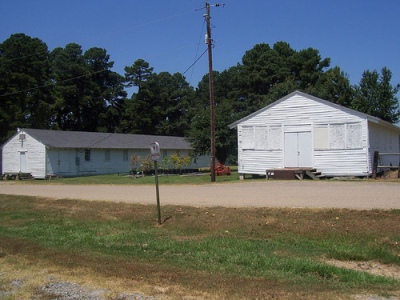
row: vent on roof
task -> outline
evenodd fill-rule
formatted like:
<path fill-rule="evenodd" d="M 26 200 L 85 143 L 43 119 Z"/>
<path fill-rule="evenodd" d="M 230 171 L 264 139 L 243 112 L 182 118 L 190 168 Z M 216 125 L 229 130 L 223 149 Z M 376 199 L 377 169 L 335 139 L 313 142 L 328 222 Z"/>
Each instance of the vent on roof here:
<path fill-rule="evenodd" d="M 21 141 L 25 140 L 26 136 L 25 138 L 25 134 L 19 134 L 19 140 Z"/>

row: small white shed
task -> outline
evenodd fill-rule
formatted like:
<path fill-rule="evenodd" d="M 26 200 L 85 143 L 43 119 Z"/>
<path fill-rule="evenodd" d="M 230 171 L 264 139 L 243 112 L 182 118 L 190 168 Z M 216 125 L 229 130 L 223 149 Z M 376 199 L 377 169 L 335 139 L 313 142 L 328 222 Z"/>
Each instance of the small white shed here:
<path fill-rule="evenodd" d="M 138 134 L 125 134 L 47 130 L 33 129 L 19 129 L 17 133 L 2 146 L 2 173 L 31 173 L 34 178 L 44 178 L 55 175 L 70 176 L 76 176 L 92 174 L 108 174 L 129 172 L 131 167 L 130 157 L 135 154 L 144 159 L 150 154 L 150 144 L 157 141 L 160 145 L 162 157 L 176 153 L 182 156 L 187 156 L 193 150 L 189 143 L 182 137 L 142 135 Z M 200 157 L 188 168 L 195 168 L 206 167 L 210 165 L 210 157 Z"/>
<path fill-rule="evenodd" d="M 323 175 L 330 177 L 335 176 L 369 176 L 372 171 L 372 164 L 374 151 L 389 153 L 400 153 L 400 128 L 392 124 L 375 117 L 359 112 L 301 92 L 296 91 L 240 120 L 229 125 L 230 129 L 237 127 L 238 141 L 238 174 L 253 174 L 266 175 L 266 170 L 273 169 L 298 168 L 310 168 L 315 169 Z M 399 157 L 394 155 L 382 157 L 381 164 L 399 166 Z"/>

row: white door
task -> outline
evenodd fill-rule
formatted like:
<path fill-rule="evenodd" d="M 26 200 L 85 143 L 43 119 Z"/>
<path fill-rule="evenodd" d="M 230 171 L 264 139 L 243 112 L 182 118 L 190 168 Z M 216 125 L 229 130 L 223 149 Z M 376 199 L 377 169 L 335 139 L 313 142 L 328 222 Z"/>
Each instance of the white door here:
<path fill-rule="evenodd" d="M 289 132 L 284 134 L 284 153 L 285 167 L 312 167 L 312 139 L 311 132 Z"/>
<path fill-rule="evenodd" d="M 298 167 L 298 160 L 297 137 L 298 133 L 296 132 L 286 133 L 284 135 L 284 166 L 287 167 Z"/>
<path fill-rule="evenodd" d="M 27 171 L 26 164 L 26 152 L 20 152 L 20 172 L 25 173 Z"/>

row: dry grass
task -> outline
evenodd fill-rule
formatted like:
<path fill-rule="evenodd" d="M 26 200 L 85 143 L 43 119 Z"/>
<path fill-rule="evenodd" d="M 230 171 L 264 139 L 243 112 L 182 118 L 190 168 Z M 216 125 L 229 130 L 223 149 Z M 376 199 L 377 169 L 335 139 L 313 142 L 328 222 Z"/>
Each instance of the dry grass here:
<path fill-rule="evenodd" d="M 91 289 L 107 290 L 105 295 L 109 299 L 113 299 L 122 292 L 131 293 L 140 291 L 149 295 L 154 295 L 161 296 L 167 292 L 173 292 L 179 295 L 179 289 L 172 287 L 168 290 L 156 286 L 150 285 L 143 280 L 121 278 L 114 276 L 105 276 L 100 273 L 94 272 L 91 268 L 87 268 L 77 265 L 72 268 L 67 268 L 63 266 L 46 259 L 38 258 L 34 259 L 28 256 L 19 254 L 9 254 L 0 258 L 1 271 L 0 282 L 1 290 L 13 291 L 13 299 L 31 299 L 33 294 L 40 295 L 39 287 L 54 282 L 69 282 L 78 284 Z M 20 281 L 24 284 L 20 287 L 13 287 L 16 280 Z M 42 294 L 41 299 L 46 296 Z"/>
<path fill-rule="evenodd" d="M 395 284 L 383 283 L 367 285 L 360 283 L 340 283 L 338 278 L 318 278 L 311 274 L 305 274 L 303 279 L 291 271 L 284 276 L 273 270 L 265 275 L 254 270 L 254 276 L 250 273 L 195 266 L 189 261 L 181 260 L 180 245 L 200 243 L 212 239 L 226 240 L 228 245 L 239 243 L 263 243 L 276 245 L 270 255 L 280 259 L 292 258 L 319 261 L 330 259 L 351 260 L 379 260 L 386 265 L 400 266 L 400 211 L 374 211 L 346 210 L 245 208 L 241 209 L 217 207 L 188 207 L 164 206 L 162 212 L 164 223 L 158 227 L 155 207 L 133 204 L 50 199 L 8 196 L 0 196 L 0 228 L 29 226 L 37 220 L 45 220 L 46 216 L 63 220 L 79 220 L 92 226 L 109 222 L 120 224 L 134 221 L 138 229 L 155 233 L 155 238 L 169 238 L 160 242 L 170 241 L 178 246 L 170 251 L 176 251 L 175 260 L 157 256 L 150 259 L 113 253 L 103 253 L 98 249 L 82 249 L 48 246 L 31 238 L 21 238 L 0 232 L 0 289 L 11 289 L 13 280 L 20 279 L 25 282 L 23 288 L 16 291 L 16 297 L 10 299 L 29 299 L 28 295 L 34 294 L 38 286 L 52 280 L 67 281 L 95 288 L 107 289 L 107 299 L 113 299 L 121 292 L 141 291 L 146 294 L 175 299 L 189 296 L 198 299 L 327 299 L 346 298 L 358 293 L 370 292 L 396 294 Z M 100 237 L 112 235 L 117 236 L 124 234 L 124 227 L 117 226 L 108 228 L 99 228 L 96 234 Z M 123 242 L 133 250 L 139 246 L 146 252 L 147 244 L 133 240 Z M 349 248 L 361 243 L 359 249 L 365 249 L 365 253 L 356 253 L 338 248 L 340 243 Z M 18 217 L 16 212 L 25 212 L 24 217 Z M 224 256 L 226 249 L 219 249 Z"/>

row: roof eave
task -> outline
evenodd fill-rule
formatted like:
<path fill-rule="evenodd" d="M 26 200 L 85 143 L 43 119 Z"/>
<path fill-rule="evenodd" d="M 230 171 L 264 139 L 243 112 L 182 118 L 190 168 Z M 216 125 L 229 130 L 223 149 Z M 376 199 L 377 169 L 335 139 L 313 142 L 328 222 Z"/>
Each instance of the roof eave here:
<path fill-rule="evenodd" d="M 376 117 L 360 112 L 350 108 L 345 107 L 311 95 L 301 92 L 297 90 L 293 92 L 282 98 L 281 98 L 274 102 L 237 121 L 227 126 L 231 129 L 236 128 L 238 124 L 249 119 L 263 111 L 268 109 L 273 106 L 295 95 L 301 95 L 307 97 L 316 101 L 324 103 L 333 107 L 347 111 L 349 113 L 357 115 L 368 120 L 369 121 L 391 129 L 400 132 L 400 127 Z"/>
<path fill-rule="evenodd" d="M 283 97 L 264 107 L 239 120 L 235 122 L 228 125 L 229 128 L 232 129 L 236 127 L 237 127 L 238 124 L 249 119 L 263 111 L 268 109 L 273 106 L 295 95 L 299 95 L 297 94 L 303 95 L 307 95 L 301 92 L 296 90 L 296 91 L 293 92 Z"/>

